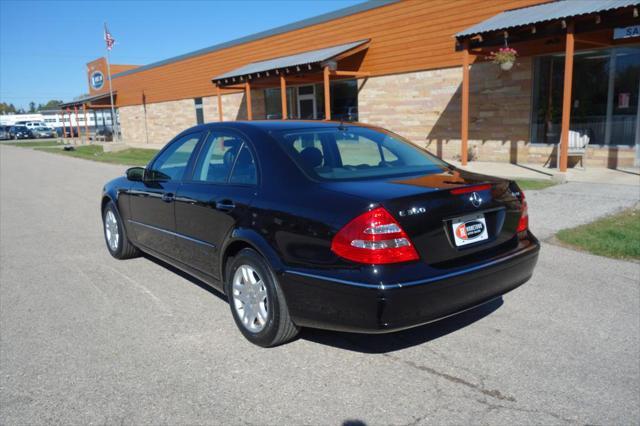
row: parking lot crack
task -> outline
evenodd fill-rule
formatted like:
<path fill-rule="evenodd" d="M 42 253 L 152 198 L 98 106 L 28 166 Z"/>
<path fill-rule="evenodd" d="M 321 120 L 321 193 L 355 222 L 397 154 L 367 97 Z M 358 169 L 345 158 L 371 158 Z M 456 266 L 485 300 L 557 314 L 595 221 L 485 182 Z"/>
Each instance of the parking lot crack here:
<path fill-rule="evenodd" d="M 516 402 L 516 399 L 512 396 L 503 394 L 501 391 L 494 389 L 487 389 L 481 385 L 475 384 L 456 376 L 438 371 L 430 367 L 418 364 L 412 361 L 402 359 L 390 354 L 383 354 L 387 357 L 404 364 L 410 367 L 439 377 L 456 384 L 461 385 L 479 392 L 487 396 L 501 401 Z"/>
<path fill-rule="evenodd" d="M 528 413 L 538 415 L 546 415 L 551 417 L 557 420 L 564 422 L 568 424 L 573 424 L 578 423 L 578 419 L 571 419 L 563 417 L 561 415 L 548 411 L 536 409 L 530 409 L 518 407 L 495 404 L 489 402 L 485 399 L 477 399 L 476 401 L 483 405 L 487 406 L 487 413 L 496 410 L 509 410 L 524 413 Z"/>

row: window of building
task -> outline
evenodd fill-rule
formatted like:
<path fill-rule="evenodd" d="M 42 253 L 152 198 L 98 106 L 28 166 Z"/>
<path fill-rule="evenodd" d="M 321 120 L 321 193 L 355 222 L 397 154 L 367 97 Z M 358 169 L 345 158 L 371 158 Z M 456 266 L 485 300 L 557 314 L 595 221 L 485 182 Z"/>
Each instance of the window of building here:
<path fill-rule="evenodd" d="M 574 64 L 570 130 L 589 135 L 591 145 L 634 145 L 636 138 L 637 122 L 639 118 L 640 78 L 640 47 L 622 47 L 576 52 L 574 59 Z M 564 54 L 537 57 L 534 66 L 534 83 L 531 138 L 533 143 L 558 143 L 560 139 L 564 74 Z"/>
<path fill-rule="evenodd" d="M 196 113 L 196 121 L 197 125 L 204 124 L 203 102 L 203 101 L 201 97 L 197 97 L 199 98 L 194 98 L 195 109 Z"/>
<path fill-rule="evenodd" d="M 305 119 L 316 119 L 320 120 L 325 118 L 324 105 L 324 84 L 316 84 L 291 87 L 287 87 L 288 118 Z M 333 120 L 358 121 L 358 96 L 357 79 L 333 81 L 330 83 L 331 93 L 331 112 Z M 265 110 L 267 119 L 282 119 L 281 94 L 279 88 L 265 89 Z"/>
<path fill-rule="evenodd" d="M 282 119 L 281 96 L 281 92 L 279 88 L 269 88 L 265 90 L 265 103 L 266 119 Z M 297 117 L 295 108 L 294 107 L 294 102 L 295 96 L 293 87 L 287 87 L 287 106 L 288 118 L 292 118 Z"/>

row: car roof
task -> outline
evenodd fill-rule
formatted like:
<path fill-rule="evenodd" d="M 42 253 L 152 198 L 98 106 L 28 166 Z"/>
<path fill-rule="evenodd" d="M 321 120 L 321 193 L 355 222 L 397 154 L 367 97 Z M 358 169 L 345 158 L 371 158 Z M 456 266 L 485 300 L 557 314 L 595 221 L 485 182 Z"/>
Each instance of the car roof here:
<path fill-rule="evenodd" d="M 234 121 L 206 123 L 195 128 L 200 128 L 213 129 L 217 127 L 235 128 L 239 130 L 248 129 L 257 129 L 265 131 L 298 130 L 302 129 L 335 128 L 341 125 L 347 126 L 370 127 L 361 123 L 333 121 L 313 120 L 254 120 L 250 121 Z"/>

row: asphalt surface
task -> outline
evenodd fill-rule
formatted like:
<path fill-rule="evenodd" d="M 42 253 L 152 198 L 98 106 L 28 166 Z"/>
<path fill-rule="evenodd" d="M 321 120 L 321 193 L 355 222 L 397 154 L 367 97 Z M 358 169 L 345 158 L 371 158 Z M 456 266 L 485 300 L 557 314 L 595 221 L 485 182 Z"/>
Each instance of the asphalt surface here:
<path fill-rule="evenodd" d="M 534 278 L 498 302 L 440 322 L 396 334 L 372 336 L 309 330 L 291 344 L 267 350 L 249 344 L 237 330 L 223 297 L 148 257 L 121 262 L 111 258 L 104 247 L 98 203 L 102 183 L 122 173 L 125 168 L 17 148 L 0 146 L 0 423 L 8 425 L 37 424 L 368 424 L 637 424 L 640 420 L 640 264 L 592 256 L 545 243 Z M 638 187 L 570 184 L 528 194 L 533 230 L 548 239 L 555 230 L 638 202 Z"/>

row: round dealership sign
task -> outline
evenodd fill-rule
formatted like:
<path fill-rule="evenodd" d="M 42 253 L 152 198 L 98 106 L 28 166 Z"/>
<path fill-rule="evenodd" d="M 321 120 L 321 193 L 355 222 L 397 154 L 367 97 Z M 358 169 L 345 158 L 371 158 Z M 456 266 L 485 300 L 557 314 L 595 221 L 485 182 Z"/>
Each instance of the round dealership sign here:
<path fill-rule="evenodd" d="M 95 71 L 91 74 L 90 79 L 90 83 L 92 87 L 94 90 L 98 90 L 102 88 L 104 84 L 104 76 L 102 72 L 100 71 Z"/>

